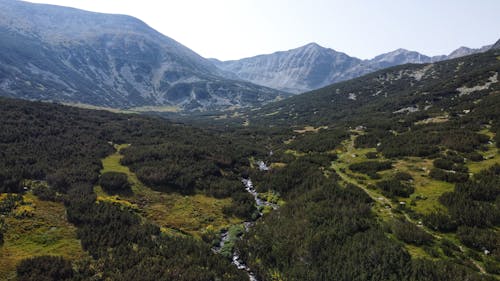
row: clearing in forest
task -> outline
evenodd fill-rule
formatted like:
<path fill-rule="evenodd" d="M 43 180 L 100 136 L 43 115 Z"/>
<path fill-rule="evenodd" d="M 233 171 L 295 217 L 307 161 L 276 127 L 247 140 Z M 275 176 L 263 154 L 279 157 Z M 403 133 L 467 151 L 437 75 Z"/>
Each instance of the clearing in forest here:
<path fill-rule="evenodd" d="M 103 167 L 101 174 L 107 172 L 120 172 L 126 174 L 131 185 L 133 194 L 129 195 L 109 195 L 104 192 L 100 186 L 96 186 L 94 189 L 98 196 L 98 200 L 112 201 L 126 208 L 130 208 L 134 209 L 144 217 L 159 225 L 166 233 L 188 233 L 197 236 L 201 235 L 207 228 L 212 228 L 218 230 L 225 228 L 231 225 L 241 223 L 242 219 L 226 216 L 223 212 L 223 208 L 231 205 L 231 198 L 218 199 L 201 194 L 187 195 L 182 195 L 174 192 L 168 193 L 156 191 L 146 186 L 138 180 L 137 176 L 127 167 L 121 164 L 120 161 L 123 157 L 120 153 L 121 149 L 124 149 L 130 145 L 123 144 L 121 145 L 115 145 L 116 152 L 103 159 L 102 160 Z"/>

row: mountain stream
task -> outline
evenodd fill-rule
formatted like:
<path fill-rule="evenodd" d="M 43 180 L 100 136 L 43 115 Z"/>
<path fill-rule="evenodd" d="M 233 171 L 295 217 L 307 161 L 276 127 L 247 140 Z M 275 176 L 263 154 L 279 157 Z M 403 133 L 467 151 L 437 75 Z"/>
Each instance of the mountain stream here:
<path fill-rule="evenodd" d="M 254 198 L 256 206 L 259 210 L 259 218 L 263 215 L 260 210 L 266 206 L 270 207 L 274 210 L 278 209 L 280 205 L 263 200 L 259 197 L 259 193 L 256 191 L 250 178 L 247 179 L 243 178 L 242 181 L 246 191 L 251 194 Z M 244 270 L 247 274 L 250 281 L 258 281 L 255 275 L 251 270 L 241 258 L 236 250 L 233 250 L 232 257 L 232 263 L 240 270 Z M 218 245 L 212 249 L 216 252 L 220 252 L 226 242 L 230 239 L 227 229 L 221 233 L 221 239 L 219 245 Z M 263 161 L 259 161 L 258 163 L 260 171 L 268 171 L 269 169 L 267 165 Z M 249 228 L 253 226 L 255 221 L 249 221 L 245 222 L 244 221 L 245 231 L 249 231 Z"/>

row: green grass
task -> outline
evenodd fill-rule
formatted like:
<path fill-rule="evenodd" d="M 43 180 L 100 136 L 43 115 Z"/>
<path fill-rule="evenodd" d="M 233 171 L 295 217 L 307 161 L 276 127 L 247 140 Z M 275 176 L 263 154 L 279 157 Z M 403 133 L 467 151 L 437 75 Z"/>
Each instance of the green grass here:
<path fill-rule="evenodd" d="M 282 206 L 285 204 L 285 201 L 281 198 L 279 194 L 271 190 L 269 190 L 269 191 L 261 193 L 259 193 L 259 198 L 265 201 Z"/>
<path fill-rule="evenodd" d="M 17 218 L 8 215 L 5 220 L 8 226 L 5 236 L 5 242 L 0 248 L 0 280 L 11 280 L 15 278 L 15 269 L 18 263 L 23 259 L 34 256 L 45 255 L 61 255 L 71 260 L 79 259 L 88 255 L 82 248 L 80 242 L 76 236 L 76 228 L 67 221 L 64 205 L 60 203 L 39 200 L 36 196 L 29 193 L 23 196 L 25 201 L 30 202 L 33 209 L 33 217 Z"/>
<path fill-rule="evenodd" d="M 486 159 L 482 161 L 476 162 L 468 161 L 467 166 L 470 172 L 474 174 L 478 173 L 479 171 L 487 169 L 495 164 L 500 164 L 500 151 L 497 147 L 495 142 L 493 142 L 495 135 L 488 127 L 478 132 L 481 134 L 487 135 L 491 140 L 492 142 L 486 146 L 488 150 L 484 151 L 477 151 Z"/>
<path fill-rule="evenodd" d="M 480 152 L 486 159 L 482 161 L 478 162 L 471 162 L 467 163 L 467 167 L 468 167 L 470 172 L 474 174 L 478 173 L 479 171 L 487 169 L 495 164 L 500 164 L 500 152 L 498 148 L 497 147 L 493 145 L 489 145 L 488 150 L 484 152 Z"/>
<path fill-rule="evenodd" d="M 222 229 L 234 224 L 241 223 L 242 220 L 232 217 L 226 217 L 222 212 L 223 207 L 231 205 L 231 199 L 217 199 L 200 194 L 189 196 L 183 196 L 176 194 L 163 194 L 159 199 L 144 206 L 146 217 L 164 227 L 169 228 L 178 229 L 189 233 L 198 236 L 208 227 L 212 226 L 216 229 Z"/>
<path fill-rule="evenodd" d="M 380 181 L 389 179 L 399 172 L 405 172 L 410 174 L 413 178 L 413 184 L 415 188 L 415 192 L 408 198 L 396 198 L 396 200 L 406 202 L 406 206 L 421 214 L 427 214 L 431 211 L 446 208 L 438 202 L 439 197 L 446 192 L 453 191 L 454 185 L 449 183 L 432 179 L 428 175 L 433 165 L 431 160 L 423 158 L 413 157 L 407 157 L 403 159 L 394 160 L 392 169 L 379 172 L 381 179 L 375 180 L 370 178 L 363 174 L 353 172 L 348 169 L 349 165 L 362 162 L 367 161 L 366 154 L 370 152 L 376 152 L 375 148 L 357 149 L 353 145 L 356 136 L 352 136 L 350 140 L 343 142 L 343 148 L 337 151 L 340 154 L 338 160 L 334 162 L 333 167 L 343 180 L 349 183 L 364 187 L 374 185 Z M 386 205 L 388 201 L 379 190 L 363 188 L 373 198 L 378 199 L 379 203 Z M 377 213 L 385 219 L 393 216 L 388 216 L 388 212 L 384 210 L 376 209 Z M 376 160 L 388 160 L 380 155 Z M 413 199 L 416 203 L 415 207 L 409 204 Z M 426 199 L 417 199 L 417 197 Z"/>
<path fill-rule="evenodd" d="M 401 159 L 394 160 L 393 169 L 378 172 L 382 179 L 376 180 L 371 179 L 364 175 L 350 171 L 348 167 L 352 164 L 367 161 L 366 154 L 376 149 L 356 149 L 353 145 L 356 136 L 351 136 L 351 139 L 343 142 L 341 148 L 337 149 L 338 159 L 332 163 L 332 167 L 341 178 L 344 184 L 348 183 L 353 184 L 363 189 L 377 204 L 374 204 L 372 209 L 379 219 L 384 222 L 390 222 L 393 218 L 398 217 L 403 218 L 413 223 L 417 223 L 404 212 L 396 212 L 394 208 L 399 200 L 407 203 L 405 208 L 409 208 L 419 214 L 427 214 L 435 210 L 444 210 L 447 208 L 440 204 L 438 200 L 441 195 L 446 192 L 453 191 L 454 184 L 436 180 L 429 177 L 429 172 L 433 166 L 432 160 L 418 157 L 408 157 Z M 413 178 L 413 184 L 415 188 L 415 192 L 408 198 L 396 198 L 392 201 L 382 195 L 379 190 L 367 188 L 381 180 L 389 179 L 398 172 L 405 172 L 410 174 Z M 436 252 L 442 258 L 446 258 L 440 249 L 439 242 L 442 238 L 446 238 L 462 249 L 466 249 L 456 237 L 456 235 L 451 233 L 446 234 L 430 230 L 425 227 L 421 228 L 434 237 L 434 244 L 425 247 Z M 486 168 L 498 162 L 499 156 L 495 144 L 491 144 L 488 151 L 484 152 L 487 155 L 494 155 L 490 159 L 476 163 L 469 163 L 469 167 L 473 173 Z M 404 243 L 404 247 L 413 258 L 419 258 L 438 259 L 433 257 L 422 247 Z M 468 262 L 472 262 L 477 268 L 481 268 L 480 262 L 474 260 L 465 253 L 459 254 Z M 377 160 L 387 160 L 380 156 Z M 396 239 L 393 235 L 389 235 L 391 238 Z M 412 200 L 416 204 L 409 204 Z M 386 206 L 392 206 L 388 209 Z"/>
<path fill-rule="evenodd" d="M 433 168 L 432 160 L 423 158 L 413 157 L 406 157 L 408 158 L 397 160 L 394 164 L 394 172 L 405 172 L 410 174 L 413 178 L 413 184 L 415 188 L 415 192 L 408 198 L 397 198 L 401 201 L 406 202 L 408 207 L 421 214 L 427 214 L 433 211 L 445 209 L 445 207 L 439 203 L 438 198 L 444 193 L 453 191 L 455 185 L 450 183 L 433 179 L 429 177 L 429 171 Z M 409 204 L 413 199 L 417 206 L 410 206 Z"/>
<path fill-rule="evenodd" d="M 221 255 L 222 255 L 228 258 L 231 258 L 234 250 L 235 244 L 241 234 L 242 235 L 245 231 L 245 229 L 243 224 L 237 224 L 239 225 L 234 225 L 228 228 L 228 239 L 224 244 L 220 251 Z"/>
<path fill-rule="evenodd" d="M 455 185 L 448 183 L 439 181 L 431 180 L 426 183 L 421 182 L 416 184 L 414 194 L 410 196 L 410 199 L 404 200 L 408 206 L 411 200 L 415 200 L 417 206 L 410 206 L 413 210 L 420 214 L 428 214 L 438 210 L 443 210 L 446 208 L 438 202 L 438 198 L 444 193 L 453 191 Z M 416 197 L 424 198 L 426 199 L 419 199 Z"/>
<path fill-rule="evenodd" d="M 123 109 L 107 107 L 104 107 L 87 104 L 81 103 L 61 103 L 68 106 L 69 106 L 86 109 L 99 110 L 103 110 L 116 113 L 136 113 L 136 111 L 132 111 Z"/>
<path fill-rule="evenodd" d="M 413 245 L 409 244 L 405 244 L 405 248 L 411 256 L 412 258 L 416 259 L 420 259 L 424 258 L 429 259 L 433 259 L 425 250 L 420 247 Z"/>
<path fill-rule="evenodd" d="M 241 219 L 234 217 L 228 217 L 223 214 L 223 208 L 231 205 L 233 199 L 227 198 L 223 199 L 219 199 L 200 194 L 186 196 L 175 193 L 167 193 L 155 191 L 141 183 L 135 174 L 128 167 L 121 165 L 120 160 L 124 157 L 119 152 L 130 145 L 114 145 L 117 151 L 102 160 L 103 168 L 100 173 L 115 171 L 125 173 L 128 177 L 133 193 L 131 196 L 111 196 L 105 193 L 100 186 L 96 186 L 94 189 L 98 196 L 98 200 L 106 201 L 121 205 L 125 208 L 138 209 L 142 216 L 151 221 L 159 225 L 165 233 L 172 233 L 184 232 L 189 233 L 197 237 L 208 227 L 212 227 L 217 230 L 241 223 Z"/>
<path fill-rule="evenodd" d="M 283 153 L 294 155 L 293 156 L 297 157 L 301 157 L 306 155 L 306 153 L 300 152 L 296 150 L 288 149 Z"/>
<path fill-rule="evenodd" d="M 129 108 L 128 111 L 135 112 L 177 112 L 181 109 L 177 106 L 140 106 L 142 107 L 137 107 Z"/>
<path fill-rule="evenodd" d="M 342 143 L 341 147 L 336 150 L 339 159 L 333 161 L 331 168 L 343 179 L 344 184 L 351 184 L 357 186 L 365 191 L 377 204 L 374 205 L 372 209 L 382 221 L 387 222 L 393 219 L 394 215 L 392 211 L 392 207 L 393 204 L 378 191 L 374 189 L 367 188 L 369 184 L 374 184 L 376 181 L 369 179 L 366 175 L 353 172 L 348 168 L 351 164 L 363 162 L 369 160 L 366 156 L 367 153 L 376 151 L 376 148 L 365 148 L 359 149 L 354 147 L 354 141 L 356 136 L 351 134 L 351 138 L 343 142 Z M 381 160 L 380 156 L 377 160 Z M 386 206 L 391 206 L 390 209 Z"/>
<path fill-rule="evenodd" d="M 295 129 L 294 132 L 296 133 L 303 134 L 307 132 L 312 132 L 316 133 L 317 132 L 321 129 L 326 129 L 329 127 L 325 126 L 320 126 L 316 128 L 313 126 L 306 126 L 302 129 Z M 280 112 L 276 112 L 272 114 L 274 115 L 279 113 Z"/>

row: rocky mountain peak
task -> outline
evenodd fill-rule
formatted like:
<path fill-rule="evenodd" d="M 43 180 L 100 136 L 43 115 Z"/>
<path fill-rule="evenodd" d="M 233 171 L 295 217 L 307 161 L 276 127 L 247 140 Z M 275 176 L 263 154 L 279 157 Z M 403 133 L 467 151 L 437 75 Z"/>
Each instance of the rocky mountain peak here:
<path fill-rule="evenodd" d="M 242 80 L 246 80 L 258 84 L 294 93 L 299 93 L 320 88 L 334 83 L 355 78 L 374 71 L 393 66 L 410 63 L 431 63 L 486 51 L 492 46 L 490 45 L 475 49 L 462 47 L 454 51 L 449 56 L 443 55 L 429 57 L 418 52 L 400 48 L 377 56 L 369 60 L 362 60 L 332 49 L 323 47 L 313 42 L 300 47 L 286 51 L 282 51 L 267 55 L 263 55 L 231 61 L 213 61 L 218 67 L 227 72 L 232 73 Z M 495 45 L 500 49 L 500 40 Z"/>

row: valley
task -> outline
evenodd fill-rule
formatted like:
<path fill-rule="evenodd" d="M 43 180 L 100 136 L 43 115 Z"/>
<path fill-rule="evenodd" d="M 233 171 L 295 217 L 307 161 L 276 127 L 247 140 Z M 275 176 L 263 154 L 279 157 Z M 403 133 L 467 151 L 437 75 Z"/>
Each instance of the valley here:
<path fill-rule="evenodd" d="M 69 214 L 89 207 L 88 212 L 122 213 L 123 218 L 111 223 L 117 227 L 125 219 L 141 227 L 136 231 L 152 231 L 152 237 L 164 237 L 166 243 L 196 243 L 212 260 L 211 251 L 225 261 L 224 269 L 236 276 L 249 273 L 253 280 L 266 280 L 270 278 L 301 279 L 307 274 L 317 279 L 326 261 L 335 267 L 358 258 L 352 265 L 365 262 L 366 256 L 350 255 L 339 260 L 327 258 L 320 262 L 314 256 L 342 251 L 336 241 L 328 238 L 334 228 L 351 252 L 357 243 L 373 246 L 373 254 L 380 257 L 397 255 L 400 259 L 386 268 L 368 266 L 366 270 L 383 272 L 387 270 L 398 276 L 406 276 L 400 269 L 409 266 L 419 271 L 427 268 L 426 261 L 441 262 L 442 266 L 467 278 L 495 278 L 495 256 L 486 255 L 467 239 L 466 227 L 453 230 L 440 230 L 442 226 L 430 220 L 436 214 L 448 213 L 450 206 L 441 199 L 455 192 L 456 184 L 437 179 L 431 173 L 435 168 L 437 158 L 466 153 L 475 160 L 466 160 L 463 164 L 473 178 L 498 164 L 496 122 L 473 127 L 472 133 L 453 131 L 454 124 L 465 117 L 449 114 L 446 122 L 417 122 L 411 113 L 396 118 L 409 118 L 406 123 L 412 128 L 396 127 L 388 134 L 372 124 L 384 124 L 380 116 L 352 130 L 338 122 L 291 127 L 257 128 L 253 125 L 227 128 L 213 135 L 221 127 L 217 124 L 206 131 L 180 124 L 169 124 L 157 118 L 10 100 L 2 100 L 4 115 L 9 121 L 4 129 L 12 137 L 17 128 L 31 128 L 19 133 L 43 137 L 25 138 L 22 142 L 41 142 L 57 133 L 64 151 L 69 144 L 73 153 L 86 149 L 85 142 L 72 142 L 74 134 L 85 135 L 97 150 L 88 163 L 94 165 L 88 181 L 94 183 L 90 190 L 74 184 L 78 192 L 64 190 L 68 175 L 80 176 L 69 170 L 49 176 L 47 190 L 34 197 L 31 190 L 24 196 L 41 206 L 53 202 L 39 200 L 65 200 Z M 119 246 L 104 234 L 112 229 L 101 232 L 99 223 L 70 215 L 71 229 L 76 227 L 77 231 L 58 234 L 55 246 L 42 248 L 44 254 L 60 255 L 69 261 L 82 261 L 83 268 L 102 261 L 107 264 L 119 262 L 102 253 L 95 241 L 102 241 L 112 249 Z M 6 276 L 14 276 L 13 266 L 25 256 L 13 249 L 30 247 L 28 242 L 17 242 L 6 230 L 2 249 L 15 257 L 5 271 Z M 80 122 L 84 132 L 72 132 L 74 126 L 35 133 L 39 125 L 18 127 L 26 121 L 28 125 L 37 120 L 51 120 L 44 128 L 66 124 L 51 114 L 70 116 L 69 122 Z M 124 190 L 106 191 L 98 179 L 109 173 L 124 174 L 128 186 Z M 432 134 L 442 131 L 464 134 L 462 138 L 438 138 L 430 143 L 413 142 L 422 131 Z M 493 102 L 489 110 L 485 107 L 460 124 L 470 124 L 497 113 Z M 407 151 L 389 144 L 403 137 L 417 148 Z M 305 269 L 294 270 L 304 259 L 317 264 L 319 272 Z M 69 255 L 58 249 L 69 242 L 83 245 Z M 70 199 L 80 192 L 92 205 L 80 205 Z M 93 273 L 111 276 L 110 267 L 97 268 L 93 265 Z M 57 159 L 56 155 L 46 154 L 56 150 L 45 150 L 38 159 Z M 495 100 L 498 96 L 492 95 L 475 104 L 482 107 L 486 100 Z M 492 235 L 497 230 L 488 226 L 481 235 Z M 345 274 L 357 274 L 358 269 L 347 267 Z M 487 250 L 496 252 L 494 241 L 490 241 Z M 29 160 L 15 165 L 41 165 Z M 31 159 L 29 148 L 20 159 Z M 5 224 L 9 227 L 18 223 L 8 218 Z M 446 281 L 446 272 L 433 272 Z M 33 218 L 43 218 L 36 207 Z M 150 249 L 148 245 L 136 240 L 135 244 Z M 90 120 L 80 119 L 88 114 L 95 114 Z M 86 275 L 85 270 L 72 273 L 78 276 Z M 15 143 L 2 145 L 17 150 Z M 32 171 L 50 168 L 44 164 Z M 127 243 L 116 250 L 126 251 Z M 65 157 L 66 161 L 80 159 L 76 157 Z M 266 203 L 260 198 L 268 198 L 274 203 Z M 161 270 L 150 272 L 161 277 Z M 37 252 L 27 252 L 29 256 L 38 256 Z M 133 271 L 119 273 L 134 276 Z M 58 169 L 75 165 L 70 162 Z M 431 115 L 423 115 L 420 119 L 429 119 Z M 12 165 L 12 159 L 2 165 Z M 418 156 L 413 153 L 432 153 Z M 252 179 L 242 183 L 241 178 Z M 346 222 L 346 216 L 355 220 Z M 28 118 L 35 113 L 37 119 Z M 178 177 L 165 177 L 175 173 Z M 257 220 L 250 226 L 246 222 Z M 289 256 L 285 264 L 281 259 Z M 396 177 L 400 183 L 392 182 Z"/>
<path fill-rule="evenodd" d="M 312 43 L 291 50 L 230 61 L 205 58 L 132 16 L 91 12 L 71 8 L 10 0 L 0 0 L 0 280 L 37 281 L 129 280 L 222 281 L 316 281 L 328 280 L 351 281 L 500 281 L 500 41 L 477 49 L 461 47 L 447 55 L 428 56 L 402 48 L 364 60 Z"/>

